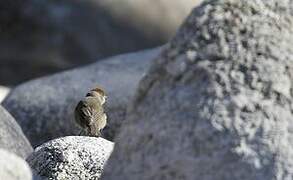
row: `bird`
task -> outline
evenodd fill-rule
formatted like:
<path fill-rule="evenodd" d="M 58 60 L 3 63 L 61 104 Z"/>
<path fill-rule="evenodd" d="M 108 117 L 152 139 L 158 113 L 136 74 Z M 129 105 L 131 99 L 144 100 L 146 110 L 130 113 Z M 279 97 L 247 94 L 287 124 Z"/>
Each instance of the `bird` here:
<path fill-rule="evenodd" d="M 99 87 L 96 87 L 88 92 L 83 100 L 79 101 L 75 109 L 75 121 L 78 126 L 82 129 L 80 135 L 82 135 L 98 137 L 102 136 L 101 131 L 106 125 L 107 123 L 107 116 L 104 110 L 103 106 L 106 101 L 107 96 L 106 95 L 105 91 Z"/>

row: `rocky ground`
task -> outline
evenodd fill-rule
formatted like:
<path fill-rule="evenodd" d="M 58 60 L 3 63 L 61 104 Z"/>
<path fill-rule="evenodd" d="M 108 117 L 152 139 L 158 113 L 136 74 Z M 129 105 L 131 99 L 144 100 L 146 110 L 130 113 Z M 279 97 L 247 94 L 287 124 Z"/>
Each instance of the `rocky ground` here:
<path fill-rule="evenodd" d="M 24 83 L 12 89 L 0 108 L 0 158 L 0 179 L 14 180 L 19 179 L 29 180 L 44 179 L 77 179 L 128 180 L 132 179 L 151 180 L 179 179 L 186 180 L 200 179 L 205 180 L 293 180 L 293 152 L 292 137 L 293 93 L 292 86 L 293 66 L 290 60 L 293 54 L 293 16 L 292 12 L 293 2 L 284 0 L 253 0 L 249 1 L 233 0 L 206 0 L 192 11 L 176 34 L 166 45 L 152 49 L 111 57 L 86 66 L 77 68 Z M 73 111 L 76 104 L 85 93 L 96 85 L 102 86 L 108 93 L 109 98 L 106 107 L 109 122 L 101 137 L 77 136 L 78 130 L 73 121 Z"/>

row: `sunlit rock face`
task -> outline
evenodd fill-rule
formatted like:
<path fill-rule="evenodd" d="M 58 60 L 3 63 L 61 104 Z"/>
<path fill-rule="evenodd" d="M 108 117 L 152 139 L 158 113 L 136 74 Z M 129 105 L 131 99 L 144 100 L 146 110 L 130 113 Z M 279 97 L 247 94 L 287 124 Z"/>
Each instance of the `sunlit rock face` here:
<path fill-rule="evenodd" d="M 35 151 L 26 159 L 31 167 L 37 174 L 43 178 L 48 179 L 60 180 L 65 179 L 77 179 L 86 180 L 91 179 L 98 180 L 103 170 L 103 166 L 104 166 L 107 160 L 113 149 L 114 144 L 113 143 L 102 138 L 79 136 L 69 136 L 55 139 L 43 144 L 35 149 Z"/>
<path fill-rule="evenodd" d="M 141 82 L 135 98 L 128 112 L 126 122 L 117 138 L 114 151 L 105 169 L 103 179 L 107 180 L 122 179 L 140 179 L 145 180 L 180 179 L 223 180 L 232 179 L 236 180 L 267 179 L 281 180 L 286 179 L 292 179 L 292 164 L 293 160 L 292 133 L 292 78 L 293 70 L 292 59 L 293 55 L 292 14 L 293 1 L 283 0 L 254 0 L 248 1 L 226 0 L 207 0 L 192 12 L 171 42 L 154 62 L 151 68 Z"/>

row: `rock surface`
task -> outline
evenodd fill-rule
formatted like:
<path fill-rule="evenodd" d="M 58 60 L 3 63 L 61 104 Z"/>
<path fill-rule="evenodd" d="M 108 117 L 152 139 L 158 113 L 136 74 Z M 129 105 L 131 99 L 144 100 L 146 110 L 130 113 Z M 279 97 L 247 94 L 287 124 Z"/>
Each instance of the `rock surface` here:
<path fill-rule="evenodd" d="M 99 179 L 103 169 L 103 167 L 111 153 L 114 145 L 113 143 L 102 138 L 89 137 L 77 136 L 69 136 L 50 141 L 36 148 L 34 153 L 29 156 L 27 160 L 31 167 L 37 173 L 42 177 L 45 178 L 57 180 L 70 179 L 78 179 L 82 180 L 95 179 Z"/>
<path fill-rule="evenodd" d="M 9 92 L 11 90 L 9 88 L 2 86 L 0 86 L 0 104 L 2 102 Z"/>
<path fill-rule="evenodd" d="M 38 79 L 19 86 L 12 90 L 8 97 L 4 100 L 3 105 L 17 120 L 28 138 L 33 145 L 38 145 L 49 140 L 60 136 L 78 134 L 79 132 L 74 122 L 74 109 L 78 102 L 89 90 L 98 85 L 102 87 L 107 91 L 108 99 L 106 105 L 106 109 L 108 117 L 108 124 L 104 132 L 105 137 L 110 140 L 115 136 L 115 132 L 120 126 L 124 119 L 127 103 L 134 93 L 138 83 L 144 73 L 148 68 L 151 60 L 158 55 L 160 48 L 156 49 L 122 55 L 101 61 L 85 67 L 68 71 L 58 74 Z"/>
<path fill-rule="evenodd" d="M 96 2 L 106 9 L 110 9 L 110 13 L 121 21 L 129 24 L 137 29 L 150 38 L 156 37 L 165 41 L 170 39 L 175 33 L 184 20 L 188 15 L 192 9 L 194 7 L 199 4 L 203 0 L 187 0 L 181 1 L 159 0 L 126 0 L 122 1 L 118 0 L 101 0 Z"/>
<path fill-rule="evenodd" d="M 29 142 L 23 133 L 22 129 L 20 127 L 12 116 L 1 106 L 0 107 L 0 148 L 5 149 L 18 155 L 23 158 L 26 158 L 33 150 Z"/>
<path fill-rule="evenodd" d="M 148 73 L 141 82 L 136 96 L 129 110 L 126 121 L 115 141 L 116 143 L 114 151 L 108 162 L 102 179 L 109 180 L 121 180 L 134 179 L 147 180 L 178 179 L 225 180 L 229 179 L 238 180 L 276 180 L 293 179 L 293 135 L 292 130 L 293 104 L 292 91 L 293 65 L 292 61 L 293 53 L 293 17 L 292 13 L 293 1 L 281 0 L 252 0 L 248 1 L 232 0 L 208 0 L 193 11 L 170 44 L 155 61 Z"/>
<path fill-rule="evenodd" d="M 32 180 L 32 173 L 29 166 L 28 165 L 24 160 L 14 154 L 2 149 L 0 149 L 0 179 L 3 180 Z"/>
<path fill-rule="evenodd" d="M 0 84 L 7 85 L 15 85 L 32 78 L 46 75 L 50 73 L 73 67 L 95 61 L 97 59 L 128 52 L 154 47 L 165 43 L 176 30 L 193 6 L 196 5 L 197 0 L 172 1 L 166 0 L 127 0 L 123 1 L 119 0 L 57 0 L 50 1 L 28 0 L 16 0 L 12 1 L 0 1 L 0 22 L 1 26 L 0 37 Z"/>

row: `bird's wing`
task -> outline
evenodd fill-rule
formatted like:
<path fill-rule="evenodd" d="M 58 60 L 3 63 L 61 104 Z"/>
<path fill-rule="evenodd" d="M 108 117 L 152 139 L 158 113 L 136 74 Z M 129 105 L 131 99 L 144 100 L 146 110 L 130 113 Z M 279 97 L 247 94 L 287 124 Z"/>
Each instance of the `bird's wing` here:
<path fill-rule="evenodd" d="M 82 101 L 84 102 L 81 102 L 77 105 L 79 105 L 79 113 L 81 118 L 87 127 L 89 127 L 90 123 L 90 121 L 89 121 L 93 116 L 92 109 L 86 101 Z"/>

